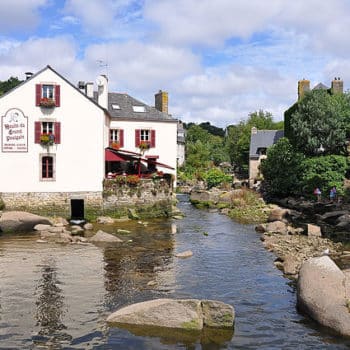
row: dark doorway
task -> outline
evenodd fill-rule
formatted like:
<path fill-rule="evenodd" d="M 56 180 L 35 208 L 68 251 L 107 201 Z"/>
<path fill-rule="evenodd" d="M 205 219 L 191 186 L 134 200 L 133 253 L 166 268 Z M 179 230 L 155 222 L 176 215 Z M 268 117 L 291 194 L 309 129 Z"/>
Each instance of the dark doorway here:
<path fill-rule="evenodd" d="M 74 220 L 84 220 L 84 200 L 82 199 L 71 199 L 71 219 Z"/>

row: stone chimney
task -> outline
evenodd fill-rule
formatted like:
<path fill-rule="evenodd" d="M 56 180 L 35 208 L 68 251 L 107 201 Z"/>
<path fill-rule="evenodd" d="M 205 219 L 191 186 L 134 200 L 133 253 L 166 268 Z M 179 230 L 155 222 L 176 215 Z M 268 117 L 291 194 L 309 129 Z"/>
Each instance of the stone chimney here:
<path fill-rule="evenodd" d="M 298 81 L 298 100 L 302 99 L 304 96 L 306 92 L 310 91 L 310 81 L 305 79 L 303 79 Z"/>
<path fill-rule="evenodd" d="M 108 80 L 107 76 L 103 75 L 101 75 L 97 77 L 96 82 L 98 90 L 98 104 L 102 107 L 106 109 L 108 109 Z"/>
<path fill-rule="evenodd" d="M 155 94 L 155 108 L 160 111 L 168 114 L 168 93 L 164 91 L 160 90 L 159 91 L 159 92 Z"/>
<path fill-rule="evenodd" d="M 343 82 L 339 77 L 337 78 L 335 77 L 333 81 L 331 83 L 331 90 L 332 94 L 338 94 L 336 93 L 342 94 L 343 92 Z"/>

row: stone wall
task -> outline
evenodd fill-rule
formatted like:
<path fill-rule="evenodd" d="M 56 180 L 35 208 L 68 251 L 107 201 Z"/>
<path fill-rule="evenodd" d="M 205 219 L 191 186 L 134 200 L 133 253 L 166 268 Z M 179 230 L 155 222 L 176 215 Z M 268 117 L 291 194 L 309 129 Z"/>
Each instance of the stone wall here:
<path fill-rule="evenodd" d="M 57 216 L 70 217 L 70 203 L 71 199 L 83 199 L 84 201 L 85 211 L 89 212 L 92 211 L 100 211 L 103 206 L 103 199 L 102 192 L 18 192 L 14 193 L 0 193 L 0 196 L 4 203 L 6 210 L 11 210 L 28 211 L 37 214 L 51 216 Z"/>
<path fill-rule="evenodd" d="M 69 218 L 71 214 L 71 199 L 84 199 L 85 215 L 88 219 L 98 215 L 110 215 L 115 217 L 127 215 L 129 208 L 133 208 L 144 217 L 155 216 L 165 216 L 171 208 L 172 196 L 172 188 L 166 180 L 162 179 L 153 180 L 147 179 L 133 184 L 123 183 L 119 183 L 115 180 L 104 180 L 104 192 L 42 192 L 0 193 L 0 198 L 4 202 L 5 210 L 15 210 L 26 211 L 47 216 L 61 216 Z"/>

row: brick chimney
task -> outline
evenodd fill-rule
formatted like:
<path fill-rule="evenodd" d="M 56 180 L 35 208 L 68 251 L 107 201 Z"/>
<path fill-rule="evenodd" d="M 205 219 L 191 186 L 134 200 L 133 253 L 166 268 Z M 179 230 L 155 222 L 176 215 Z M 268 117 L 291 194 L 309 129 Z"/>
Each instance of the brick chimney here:
<path fill-rule="evenodd" d="M 342 94 L 343 92 L 343 82 L 339 77 L 337 78 L 335 77 L 333 81 L 331 83 L 331 90 L 332 94 L 336 94 L 338 93 Z"/>
<path fill-rule="evenodd" d="M 168 93 L 165 91 L 159 90 L 159 92 L 155 94 L 155 108 L 160 111 L 168 114 Z"/>
<path fill-rule="evenodd" d="M 298 81 L 298 100 L 302 99 L 304 97 L 305 93 L 306 92 L 310 91 L 310 81 L 305 79 L 303 79 Z"/>

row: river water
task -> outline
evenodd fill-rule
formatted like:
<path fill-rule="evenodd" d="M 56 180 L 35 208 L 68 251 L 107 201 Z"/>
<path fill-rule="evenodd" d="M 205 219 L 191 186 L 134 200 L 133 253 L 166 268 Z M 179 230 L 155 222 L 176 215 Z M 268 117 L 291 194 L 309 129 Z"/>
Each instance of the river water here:
<path fill-rule="evenodd" d="M 296 311 L 296 297 L 294 285 L 273 266 L 274 256 L 265 250 L 251 225 L 241 225 L 220 214 L 196 209 L 189 204 L 186 196 L 180 196 L 179 208 L 187 215 L 184 220 L 153 220 L 145 224 L 130 222 L 102 228 L 108 232 L 115 232 L 117 228 L 129 229 L 131 233 L 120 237 L 126 242 L 113 246 L 44 244 L 35 242 L 38 238 L 36 234 L 0 236 L 0 349 L 214 349 L 346 349 L 350 347 L 350 340 L 333 335 Z M 147 330 L 139 331 L 109 327 L 104 320 L 109 314 L 119 308 L 136 302 L 164 297 L 169 298 L 185 298 L 216 299 L 235 306 L 236 322 L 234 334 L 210 334 L 200 337 L 181 337 L 172 332 L 163 334 L 151 334 Z M 186 259 L 175 258 L 175 254 L 191 249 L 194 255 Z"/>

